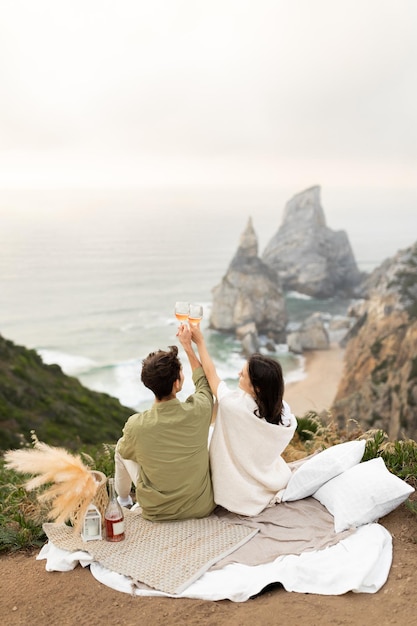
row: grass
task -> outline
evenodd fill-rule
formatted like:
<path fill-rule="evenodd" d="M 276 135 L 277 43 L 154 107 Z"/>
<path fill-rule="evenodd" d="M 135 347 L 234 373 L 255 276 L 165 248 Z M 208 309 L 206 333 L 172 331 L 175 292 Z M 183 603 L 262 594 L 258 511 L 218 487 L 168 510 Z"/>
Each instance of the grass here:
<path fill-rule="evenodd" d="M 325 425 L 316 414 L 312 412 L 298 419 L 298 427 L 293 440 L 286 450 L 284 456 L 287 461 L 303 458 L 317 450 L 321 450 L 348 440 L 366 439 L 365 451 L 362 461 L 378 457 L 382 457 L 388 469 L 400 478 L 417 488 L 417 442 L 409 439 L 391 442 L 383 431 L 377 430 L 362 432 L 358 425 L 348 434 L 344 431 L 340 432 L 330 419 Z M 27 492 L 22 485 L 29 478 L 5 467 L 4 460 L 0 457 L 0 552 L 5 553 L 18 550 L 37 548 L 43 545 L 47 539 L 42 530 L 42 523 L 47 520 L 47 510 L 39 504 L 35 492 Z M 110 445 L 82 447 L 78 451 L 89 468 L 104 472 L 106 476 L 114 476 L 114 446 Z M 405 504 L 412 513 L 417 515 L 417 501 L 409 499 Z"/>

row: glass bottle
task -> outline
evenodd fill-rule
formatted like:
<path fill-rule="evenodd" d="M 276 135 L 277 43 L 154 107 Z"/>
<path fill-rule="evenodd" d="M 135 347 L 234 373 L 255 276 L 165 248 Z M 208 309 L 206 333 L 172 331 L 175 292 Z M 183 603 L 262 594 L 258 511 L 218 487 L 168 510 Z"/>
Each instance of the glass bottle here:
<path fill-rule="evenodd" d="M 106 534 L 106 540 L 109 541 L 116 542 L 125 539 L 125 523 L 122 508 L 117 500 L 114 484 L 114 478 L 108 478 L 109 494 L 109 501 L 104 515 Z"/>

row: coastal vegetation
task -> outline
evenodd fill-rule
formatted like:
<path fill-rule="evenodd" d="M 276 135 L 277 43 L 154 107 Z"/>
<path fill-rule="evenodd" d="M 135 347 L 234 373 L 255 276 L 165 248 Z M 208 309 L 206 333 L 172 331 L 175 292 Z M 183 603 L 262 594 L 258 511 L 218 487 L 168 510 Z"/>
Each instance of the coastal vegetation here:
<path fill-rule="evenodd" d="M 47 511 L 37 502 L 36 493 L 26 491 L 23 486 L 26 477 L 4 467 L 1 451 L 31 446 L 34 438 L 51 445 L 65 448 L 71 451 L 81 453 L 84 461 L 90 468 L 102 471 L 108 476 L 114 473 L 113 460 L 114 446 L 128 417 L 134 413 L 134 409 L 122 406 L 117 399 L 107 394 L 92 391 L 84 387 L 76 378 L 65 375 L 58 365 L 45 365 L 36 351 L 17 345 L 0 336 L 0 552 L 33 547 L 43 545 L 45 538 L 41 525 L 47 519 Z"/>
<path fill-rule="evenodd" d="M 58 365 L 45 365 L 37 352 L 15 344 L 0 335 L 0 450 L 19 447 L 30 442 L 30 432 L 35 430 L 40 440 L 55 446 L 64 446 L 72 450 L 77 449 L 83 444 L 95 445 L 104 442 L 113 442 L 119 438 L 125 422 L 135 410 L 121 405 L 117 399 L 107 394 L 92 391 L 84 387 L 76 378 L 65 375 Z"/>

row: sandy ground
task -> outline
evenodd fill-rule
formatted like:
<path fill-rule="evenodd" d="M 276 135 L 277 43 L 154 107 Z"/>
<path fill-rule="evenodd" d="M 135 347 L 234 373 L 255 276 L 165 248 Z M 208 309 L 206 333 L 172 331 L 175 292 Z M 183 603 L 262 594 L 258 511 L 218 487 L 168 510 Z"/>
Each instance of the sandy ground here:
<path fill-rule="evenodd" d="M 171 626 L 173 624 L 223 626 L 268 626 L 272 624 L 286 624 L 290 626 L 316 626 L 339 625 L 354 626 L 417 625 L 417 596 L 415 589 L 417 554 L 417 515 L 411 513 L 404 504 L 380 521 L 393 535 L 393 562 L 387 582 L 377 594 L 360 594 L 348 593 L 341 596 L 326 596 L 286 592 L 279 584 L 244 603 L 233 603 L 227 600 L 215 602 L 201 600 L 135 597 L 112 590 L 95 580 L 90 571 L 79 566 L 70 573 L 46 572 L 44 561 L 36 561 L 36 553 L 21 553 L 0 556 L 0 623 L 6 626 L 85 626 L 113 625 L 134 626 L 138 624 Z M 308 377 L 301 381 L 287 386 L 286 398 L 295 413 L 299 415 L 313 408 L 318 411 L 330 408 L 342 369 L 342 352 L 339 348 L 327 351 L 311 353 L 307 358 Z M 417 500 L 414 493 L 412 499 Z"/>
<path fill-rule="evenodd" d="M 284 398 L 288 403 L 296 416 L 302 416 L 307 412 L 312 410 L 319 413 L 330 408 L 335 397 L 343 371 L 343 366 L 344 350 L 336 345 L 327 350 L 305 352 L 304 359 L 305 378 L 298 381 L 286 384 Z"/>

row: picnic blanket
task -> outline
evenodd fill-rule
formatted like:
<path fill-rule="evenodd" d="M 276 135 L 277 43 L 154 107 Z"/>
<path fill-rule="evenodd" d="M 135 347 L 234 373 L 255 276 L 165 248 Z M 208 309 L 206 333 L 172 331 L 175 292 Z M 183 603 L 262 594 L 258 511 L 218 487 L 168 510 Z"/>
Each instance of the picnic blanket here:
<path fill-rule="evenodd" d="M 125 510 L 126 539 L 117 543 L 100 540 L 86 541 L 71 527 L 64 524 L 44 523 L 43 528 L 49 540 L 59 547 L 71 552 L 78 550 L 85 551 L 96 561 L 107 568 L 132 579 L 132 585 L 144 583 L 151 587 L 172 594 L 180 593 L 203 574 L 214 563 L 238 548 L 257 533 L 259 529 L 231 523 L 226 520 L 222 521 L 213 516 L 200 519 L 160 522 L 153 522 L 143 519 L 139 509 L 134 511 Z"/>
<path fill-rule="evenodd" d="M 90 542 L 70 550 L 58 546 L 51 540 L 42 549 L 37 559 L 46 559 L 46 569 L 50 571 L 69 571 L 78 565 L 89 566 L 93 576 L 102 583 L 116 590 L 137 595 L 155 595 L 196 598 L 211 600 L 229 599 L 233 601 L 241 602 L 260 592 L 266 585 L 279 582 L 289 591 L 335 595 L 351 591 L 374 593 L 383 585 L 388 575 L 392 558 L 392 543 L 390 534 L 379 524 L 370 524 L 341 533 L 334 533 L 333 518 L 321 504 L 311 497 L 299 501 L 284 503 L 269 508 L 255 518 L 246 518 L 229 513 L 219 508 L 207 519 L 222 524 L 226 522 L 236 527 L 243 527 L 246 533 L 255 533 L 250 539 L 234 549 L 220 559 L 214 558 L 211 564 L 208 559 L 183 586 L 161 588 L 160 580 L 149 585 L 138 581 L 132 586 L 135 576 L 127 575 L 107 566 L 91 553 L 93 543 L 107 544 L 109 542 Z M 178 563 L 184 568 L 191 557 L 192 548 L 185 541 L 180 550 Z M 139 511 L 127 512 L 126 518 L 132 520 L 142 519 Z M 162 523 L 148 522 L 157 528 Z M 139 545 L 137 559 L 141 558 Z"/>

